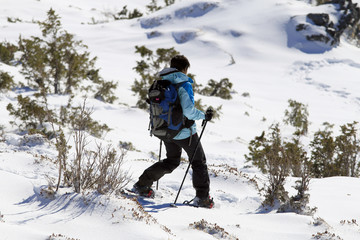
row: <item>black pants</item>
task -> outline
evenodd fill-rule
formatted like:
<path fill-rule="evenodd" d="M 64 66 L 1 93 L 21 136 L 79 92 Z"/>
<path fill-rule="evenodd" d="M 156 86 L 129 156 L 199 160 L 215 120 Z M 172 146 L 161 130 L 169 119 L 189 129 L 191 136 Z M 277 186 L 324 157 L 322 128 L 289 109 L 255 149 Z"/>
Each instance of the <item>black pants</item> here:
<path fill-rule="evenodd" d="M 190 138 L 185 139 L 181 140 L 167 140 L 163 142 L 166 148 L 166 159 L 161 161 L 157 162 L 145 170 L 143 174 L 139 178 L 138 184 L 141 186 L 146 186 L 151 187 L 151 185 L 165 175 L 165 174 L 170 173 L 179 166 L 182 150 L 185 149 L 190 161 L 193 155 L 199 138 L 197 134 L 193 134 L 191 141 L 191 145 L 189 147 Z M 193 186 L 196 191 L 196 196 L 202 198 L 209 196 L 209 186 L 210 182 L 206 162 L 206 158 L 201 144 L 200 142 L 197 150 L 193 159 L 192 165 L 193 173 Z"/>

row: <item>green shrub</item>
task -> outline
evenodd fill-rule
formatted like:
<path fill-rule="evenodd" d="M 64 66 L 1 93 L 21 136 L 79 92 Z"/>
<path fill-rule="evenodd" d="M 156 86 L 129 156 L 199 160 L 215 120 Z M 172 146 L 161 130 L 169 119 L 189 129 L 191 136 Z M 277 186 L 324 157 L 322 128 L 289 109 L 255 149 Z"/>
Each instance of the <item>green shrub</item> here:
<path fill-rule="evenodd" d="M 360 153 L 360 140 L 358 139 L 356 126 L 358 122 L 353 122 L 340 126 L 341 130 L 341 135 L 337 136 L 335 139 L 336 148 L 336 152 L 335 165 L 339 175 L 343 176 L 358 177 L 359 173 L 360 164 L 358 161 Z"/>
<path fill-rule="evenodd" d="M 249 145 L 249 155 L 245 155 L 246 160 L 252 162 L 252 164 L 268 175 L 267 187 L 266 191 L 264 205 L 273 205 L 277 200 L 282 204 L 278 211 L 283 212 L 289 211 L 293 212 L 310 214 L 313 210 L 305 206 L 309 203 L 308 187 L 311 175 L 311 164 L 308 158 L 308 155 L 301 141 L 301 137 L 308 132 L 308 114 L 306 106 L 293 100 L 288 100 L 290 109 L 285 111 L 285 115 L 284 122 L 297 128 L 290 141 L 285 141 L 281 138 L 279 124 L 271 125 L 270 132 L 268 139 L 264 132 L 258 137 L 251 141 Z M 296 195 L 289 198 L 285 190 L 284 185 L 286 179 L 289 175 L 300 178 L 296 182 L 295 189 L 298 191 Z"/>
<path fill-rule="evenodd" d="M 0 61 L 6 64 L 10 64 L 11 61 L 14 60 L 14 53 L 18 50 L 17 46 L 14 45 L 7 42 L 2 42 L 4 43 L 0 43 Z"/>
<path fill-rule="evenodd" d="M 102 77 L 99 74 L 99 69 L 92 69 L 87 73 L 87 77 L 92 81 L 97 84 L 97 89 L 94 97 L 99 100 L 104 102 L 113 103 L 117 98 L 114 94 L 113 90 L 116 89 L 118 84 L 112 81 L 110 82 L 104 81 Z"/>
<path fill-rule="evenodd" d="M 202 84 L 198 84 L 195 78 L 196 76 L 196 75 L 189 73 L 187 74 L 194 82 L 192 86 L 193 86 L 193 92 L 195 93 L 199 93 L 201 90 Z"/>
<path fill-rule="evenodd" d="M 19 124 L 12 122 L 15 124 L 22 130 L 35 129 L 43 129 L 45 122 L 54 114 L 52 111 L 48 111 L 42 106 L 38 105 L 36 100 L 31 100 L 30 97 L 23 97 L 22 95 L 18 95 L 17 98 L 19 108 L 16 109 L 10 102 L 7 106 L 7 109 L 11 115 L 15 117 L 15 119 L 18 119 L 22 122 Z"/>
<path fill-rule="evenodd" d="M 215 96 L 219 97 L 223 99 L 230 99 L 232 98 L 231 93 L 232 84 L 229 80 L 228 78 L 224 78 L 217 82 L 215 80 L 211 79 L 208 81 L 208 86 L 207 86 L 198 92 L 201 94 L 207 96 Z"/>
<path fill-rule="evenodd" d="M 153 12 L 154 12 L 158 11 L 162 9 L 162 7 L 158 5 L 158 1 L 156 0 L 151 0 L 151 2 L 147 5 L 146 6 L 146 7 L 150 13 Z M 169 6 L 175 3 L 175 0 L 164 0 L 165 6 Z"/>
<path fill-rule="evenodd" d="M 311 156 L 311 172 L 313 176 L 317 178 L 322 177 L 326 177 L 333 176 L 335 169 L 334 170 L 335 156 L 335 150 L 336 146 L 334 137 L 331 135 L 333 134 L 332 129 L 333 125 L 326 125 L 324 130 L 319 130 L 315 132 L 313 140 L 310 142 Z"/>
<path fill-rule="evenodd" d="M 20 36 L 18 43 L 22 55 L 20 60 L 22 64 L 22 73 L 28 81 L 28 85 L 40 89 L 44 94 L 51 93 L 59 94 L 63 93 L 68 94 L 72 94 L 73 90 L 79 88 L 81 82 L 89 76 L 89 72 L 93 71 L 96 60 L 96 57 L 90 59 L 90 53 L 86 51 L 87 47 L 82 41 L 76 40 L 74 35 L 69 33 L 63 29 L 59 17 L 52 8 L 47 13 L 47 19 L 38 23 L 43 37 L 37 37 L 33 36 L 29 39 L 25 39 Z M 95 97 L 104 101 L 113 102 L 116 98 L 112 95 L 112 91 L 117 85 L 112 82 L 106 82 L 98 76 L 100 80 L 95 84 L 99 85 L 97 90 L 95 90 Z M 53 87 L 53 91 L 49 90 Z"/>
<path fill-rule="evenodd" d="M 96 92 L 94 97 L 99 100 L 104 102 L 113 103 L 117 99 L 119 99 L 114 95 L 113 90 L 114 88 L 115 90 L 118 84 L 113 82 L 114 81 L 109 82 L 103 81 L 97 88 L 97 92 Z"/>
<path fill-rule="evenodd" d="M 250 97 L 250 93 L 246 92 L 244 92 L 244 94 L 243 92 L 241 96 L 246 97 Z"/>
<path fill-rule="evenodd" d="M 297 136 L 290 142 L 283 141 L 280 132 L 279 124 L 275 124 L 270 127 L 270 132 L 267 137 L 264 132 L 249 143 L 249 155 L 245 155 L 246 161 L 251 163 L 258 168 L 265 174 L 267 174 L 267 182 L 265 188 L 260 189 L 265 191 L 265 199 L 263 203 L 265 205 L 272 206 L 277 202 L 281 203 L 281 206 L 278 211 L 283 212 L 289 211 L 299 213 L 306 213 L 311 211 L 306 206 L 309 201 L 308 188 L 310 180 L 310 172 L 307 154 Z M 296 182 L 295 189 L 298 191 L 296 195 L 289 198 L 288 194 L 284 186 L 287 176 L 292 175 L 300 178 Z"/>
<path fill-rule="evenodd" d="M 358 139 L 356 126 L 358 122 L 353 122 L 340 126 L 341 134 L 338 136 L 334 137 L 332 129 L 334 125 L 325 124 L 325 130 L 318 130 L 314 135 L 314 139 L 311 141 L 310 146 L 312 151 L 311 160 L 311 171 L 314 176 L 320 178 L 320 177 L 343 176 L 358 177 L 360 168 L 359 156 L 360 154 L 360 142 Z"/>
<path fill-rule="evenodd" d="M 135 46 L 136 50 L 135 53 L 140 54 L 142 60 L 138 61 L 136 67 L 132 68 L 140 75 L 140 80 L 135 79 L 134 83 L 131 87 L 131 90 L 138 96 L 137 107 L 143 109 L 147 109 L 148 105 L 146 101 L 148 90 L 155 79 L 156 78 L 156 74 L 170 62 L 171 58 L 180 53 L 173 48 L 167 48 L 169 49 L 161 48 L 157 49 L 155 55 L 152 50 L 149 49 L 144 46 Z"/>
<path fill-rule="evenodd" d="M 169 6 L 175 3 L 175 0 L 164 0 L 165 5 L 168 6 Z"/>
<path fill-rule="evenodd" d="M 308 113 L 307 106 L 299 102 L 289 99 L 291 100 L 288 100 L 290 110 L 285 110 L 285 115 L 284 122 L 293 126 L 296 128 L 296 132 L 293 134 L 298 136 L 303 135 L 307 135 L 309 122 L 308 121 Z"/>
<path fill-rule="evenodd" d="M 307 162 L 307 153 L 301 143 L 299 139 L 299 138 L 296 137 L 291 140 L 293 141 L 285 142 L 284 141 L 284 146 L 286 157 L 290 161 L 291 175 L 295 177 L 300 177 L 302 173 L 302 171 L 304 167 L 304 162 Z"/>
<path fill-rule="evenodd" d="M 135 9 L 131 12 L 129 12 L 126 5 L 125 5 L 121 11 L 115 14 L 113 14 L 113 18 L 116 20 L 131 19 L 142 17 L 144 15 L 137 9 Z"/>
<path fill-rule="evenodd" d="M 204 105 L 203 106 L 202 101 L 203 100 L 199 99 L 195 101 L 195 107 L 200 110 L 204 112 L 209 108 L 213 109 L 213 119 L 220 119 L 221 113 L 222 115 L 221 108 L 222 110 L 222 105 L 218 106 L 220 107 L 215 108 L 211 106 Z"/>
<path fill-rule="evenodd" d="M 85 106 L 81 106 L 77 107 L 72 107 L 70 113 L 68 113 L 69 120 L 68 118 L 68 120 L 72 128 L 73 129 L 77 131 L 84 131 L 88 132 L 92 136 L 100 138 L 105 133 L 111 130 L 106 124 L 101 124 L 93 119 L 91 116 L 93 112 L 93 109 L 88 108 Z M 83 108 L 85 107 L 86 109 Z"/>
<path fill-rule="evenodd" d="M 46 66 L 46 54 L 45 50 L 42 46 L 41 40 L 38 38 L 33 38 L 32 40 L 28 39 L 22 39 L 20 35 L 18 45 L 19 43 L 19 49 L 22 53 L 20 60 L 22 64 L 22 68 L 21 73 L 24 74 L 28 86 L 37 88 L 40 87 L 44 88 L 49 86 L 44 84 L 47 83 L 43 80 L 47 77 Z"/>
<path fill-rule="evenodd" d="M 60 18 L 52 8 L 47 13 L 48 18 L 44 21 L 39 23 L 40 29 L 42 33 L 42 38 L 33 36 L 29 39 L 24 39 L 20 37 L 18 42 L 19 50 L 23 52 L 21 59 L 23 69 L 22 72 L 31 85 L 46 89 L 47 93 L 53 85 L 55 95 L 64 92 L 65 93 L 71 93 L 73 88 L 77 88 L 80 81 L 86 78 L 86 74 L 93 66 L 96 58 L 90 59 L 89 57 L 90 53 L 84 50 L 88 47 L 82 43 L 82 41 L 75 40 L 74 35 L 70 34 L 65 30 L 62 29 Z M 64 87 L 60 86 L 64 83 Z"/>
<path fill-rule="evenodd" d="M 300 213 L 310 214 L 315 210 L 305 207 L 309 201 L 308 188 L 311 177 L 322 178 L 320 177 L 343 176 L 359 177 L 360 171 L 360 141 L 358 137 L 357 122 L 350 123 L 340 126 L 341 134 L 335 137 L 333 135 L 333 125 L 324 122 L 325 129 L 315 132 L 313 139 L 309 144 L 310 157 L 306 151 L 306 147 L 302 145 L 301 137 L 307 133 L 308 119 L 307 106 L 289 99 L 290 110 L 286 110 L 284 122 L 290 124 L 297 129 L 293 134 L 291 141 L 283 141 L 280 134 L 279 124 L 271 125 L 270 132 L 267 137 L 264 132 L 249 143 L 249 152 L 245 157 L 246 161 L 250 162 L 264 173 L 268 175 L 267 185 L 265 191 L 265 199 L 264 204 L 269 205 L 273 205 L 275 201 L 279 201 L 283 203 L 279 211 L 294 211 Z M 285 179 L 290 175 L 299 178 L 296 182 L 295 189 L 299 191 L 295 196 L 288 198 L 287 193 L 284 188 Z"/>
<path fill-rule="evenodd" d="M 251 162 L 255 166 L 259 168 L 262 172 L 268 174 L 268 183 L 265 190 L 265 198 L 264 205 L 273 206 L 276 201 L 285 202 L 289 200 L 288 194 L 285 190 L 284 185 L 287 176 L 289 175 L 291 167 L 291 161 L 287 158 L 283 141 L 282 142 L 280 131 L 279 124 L 271 125 L 270 131 L 271 131 L 268 138 L 266 137 L 264 131 L 261 136 L 256 138 L 250 142 L 249 147 L 249 155 L 245 155 L 246 161 Z"/>
<path fill-rule="evenodd" d="M 128 19 L 132 19 L 141 17 L 144 15 L 137 9 L 135 9 L 131 12 L 129 12 L 128 17 Z"/>
<path fill-rule="evenodd" d="M 146 6 L 146 7 L 150 13 L 153 12 L 155 12 L 161 9 L 161 7 L 157 5 L 157 0 L 151 0 L 151 2 L 147 5 Z"/>
<path fill-rule="evenodd" d="M 44 123 L 48 122 L 52 124 L 56 124 L 64 126 L 69 125 L 74 129 L 88 132 L 91 135 L 100 138 L 107 132 L 111 130 L 106 124 L 101 124 L 92 118 L 91 115 L 93 112 L 92 108 L 87 110 L 84 118 L 80 119 L 82 108 L 81 106 L 77 107 L 72 107 L 69 105 L 60 109 L 60 113 L 58 114 L 53 110 L 49 110 L 46 105 L 47 100 L 45 99 L 42 105 L 36 100 L 29 97 L 23 97 L 20 94 L 17 98 L 19 107 L 15 108 L 11 103 L 7 105 L 7 109 L 10 115 L 14 116 L 15 119 L 20 121 L 11 121 L 11 123 L 19 127 L 20 130 L 34 131 L 41 132 L 50 138 L 56 134 L 55 132 L 48 132 L 44 127 Z"/>
<path fill-rule="evenodd" d="M 308 160 L 307 158 L 303 158 L 303 161 L 301 161 L 301 172 L 298 180 L 296 180 L 294 188 L 298 191 L 296 195 L 291 197 L 290 200 L 289 204 L 293 210 L 293 211 L 297 213 L 312 214 L 317 209 L 315 208 L 310 208 L 306 206 L 309 202 L 310 194 L 308 193 L 309 191 L 309 186 L 311 178 L 311 177 Z"/>
<path fill-rule="evenodd" d="M 123 149 L 130 151 L 136 151 L 135 147 L 133 146 L 132 142 L 127 142 L 119 141 L 119 146 L 122 150 Z"/>
<path fill-rule="evenodd" d="M 14 82 L 12 76 L 11 76 L 6 72 L 4 72 L 0 71 L 0 91 L 4 90 L 6 91 L 11 90 L 12 87 L 14 87 Z"/>
<path fill-rule="evenodd" d="M 7 21 L 10 23 L 22 22 L 22 20 L 18 18 L 7 17 Z"/>

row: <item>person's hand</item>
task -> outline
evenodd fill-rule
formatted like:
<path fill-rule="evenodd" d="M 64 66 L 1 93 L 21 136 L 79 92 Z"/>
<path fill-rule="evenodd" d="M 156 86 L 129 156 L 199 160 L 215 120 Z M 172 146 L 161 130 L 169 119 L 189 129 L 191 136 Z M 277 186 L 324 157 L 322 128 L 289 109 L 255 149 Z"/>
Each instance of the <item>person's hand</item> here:
<path fill-rule="evenodd" d="M 210 106 L 206 111 L 205 116 L 205 121 L 211 121 L 211 120 L 213 116 L 213 110 Z"/>

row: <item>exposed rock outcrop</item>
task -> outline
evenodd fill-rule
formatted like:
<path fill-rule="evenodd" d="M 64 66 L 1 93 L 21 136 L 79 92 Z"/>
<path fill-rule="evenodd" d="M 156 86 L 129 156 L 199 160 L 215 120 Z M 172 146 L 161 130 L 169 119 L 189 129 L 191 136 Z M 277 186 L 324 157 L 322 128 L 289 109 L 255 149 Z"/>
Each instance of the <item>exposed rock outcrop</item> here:
<path fill-rule="evenodd" d="M 288 34 L 301 35 L 303 39 L 294 37 L 289 37 L 288 43 L 289 47 L 296 47 L 303 51 L 315 53 L 329 50 L 340 42 L 340 38 L 346 29 L 353 27 L 360 21 L 360 9 L 357 5 L 357 3 L 353 3 L 352 0 L 330 0 L 324 4 L 332 4 L 338 14 L 330 16 L 328 13 L 310 13 L 305 16 L 295 16 L 291 18 L 289 24 L 290 28 L 295 28 L 296 34 L 290 29 L 288 29 Z M 305 39 L 311 43 L 302 42 Z M 336 21 L 330 21 L 336 17 Z"/>

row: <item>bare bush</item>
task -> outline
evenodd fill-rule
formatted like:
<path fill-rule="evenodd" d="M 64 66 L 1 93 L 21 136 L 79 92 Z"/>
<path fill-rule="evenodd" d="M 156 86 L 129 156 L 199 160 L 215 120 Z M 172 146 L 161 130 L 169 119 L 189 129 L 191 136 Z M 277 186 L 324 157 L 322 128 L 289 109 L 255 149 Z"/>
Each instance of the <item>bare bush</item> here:
<path fill-rule="evenodd" d="M 79 193 L 83 189 L 96 189 L 100 194 L 111 193 L 127 185 L 129 178 L 126 172 L 121 169 L 126 152 L 124 148 L 120 148 L 121 152 L 120 154 L 113 148 L 110 145 L 104 148 L 101 144 L 97 144 L 96 150 L 91 151 L 86 148 L 89 143 L 86 133 L 83 129 L 87 129 L 89 122 L 88 120 L 92 114 L 93 110 L 86 107 L 86 99 L 81 107 L 79 107 L 79 113 L 77 120 L 73 126 L 75 132 L 74 139 L 75 155 L 71 166 L 72 172 L 72 181 L 75 191 Z"/>
<path fill-rule="evenodd" d="M 229 233 L 225 231 L 225 229 L 221 227 L 216 224 L 213 224 L 209 223 L 203 219 L 201 221 L 195 222 L 191 224 L 189 224 L 189 227 L 194 229 L 202 231 L 209 234 L 215 238 L 218 239 L 238 240 L 238 238 L 229 234 Z"/>
<path fill-rule="evenodd" d="M 77 238 L 75 239 L 76 238 L 71 238 L 66 236 L 62 234 L 56 234 L 54 233 L 48 237 L 47 240 L 81 240 Z"/>
<path fill-rule="evenodd" d="M 75 188 L 75 191 L 79 193 L 81 189 L 81 175 L 82 163 L 83 157 L 85 153 L 85 148 L 88 143 L 89 143 L 86 139 L 86 133 L 84 130 L 86 127 L 86 116 L 91 115 L 91 113 L 90 112 L 86 110 L 86 105 L 84 100 L 84 103 L 81 108 L 79 116 L 79 120 L 77 123 L 77 129 L 75 129 L 74 139 L 75 147 L 75 155 L 74 160 L 72 164 L 73 176 L 72 175 L 73 184 Z"/>
<path fill-rule="evenodd" d="M 125 187 L 129 182 L 130 178 L 127 172 L 122 171 L 122 166 L 124 162 L 124 156 L 126 155 L 126 151 L 122 148 L 120 154 L 110 145 L 104 147 L 99 143 L 95 151 L 87 151 L 86 156 L 86 164 L 81 173 L 82 185 L 82 189 L 96 189 L 99 193 L 104 194 L 108 193 L 110 194 Z"/>

